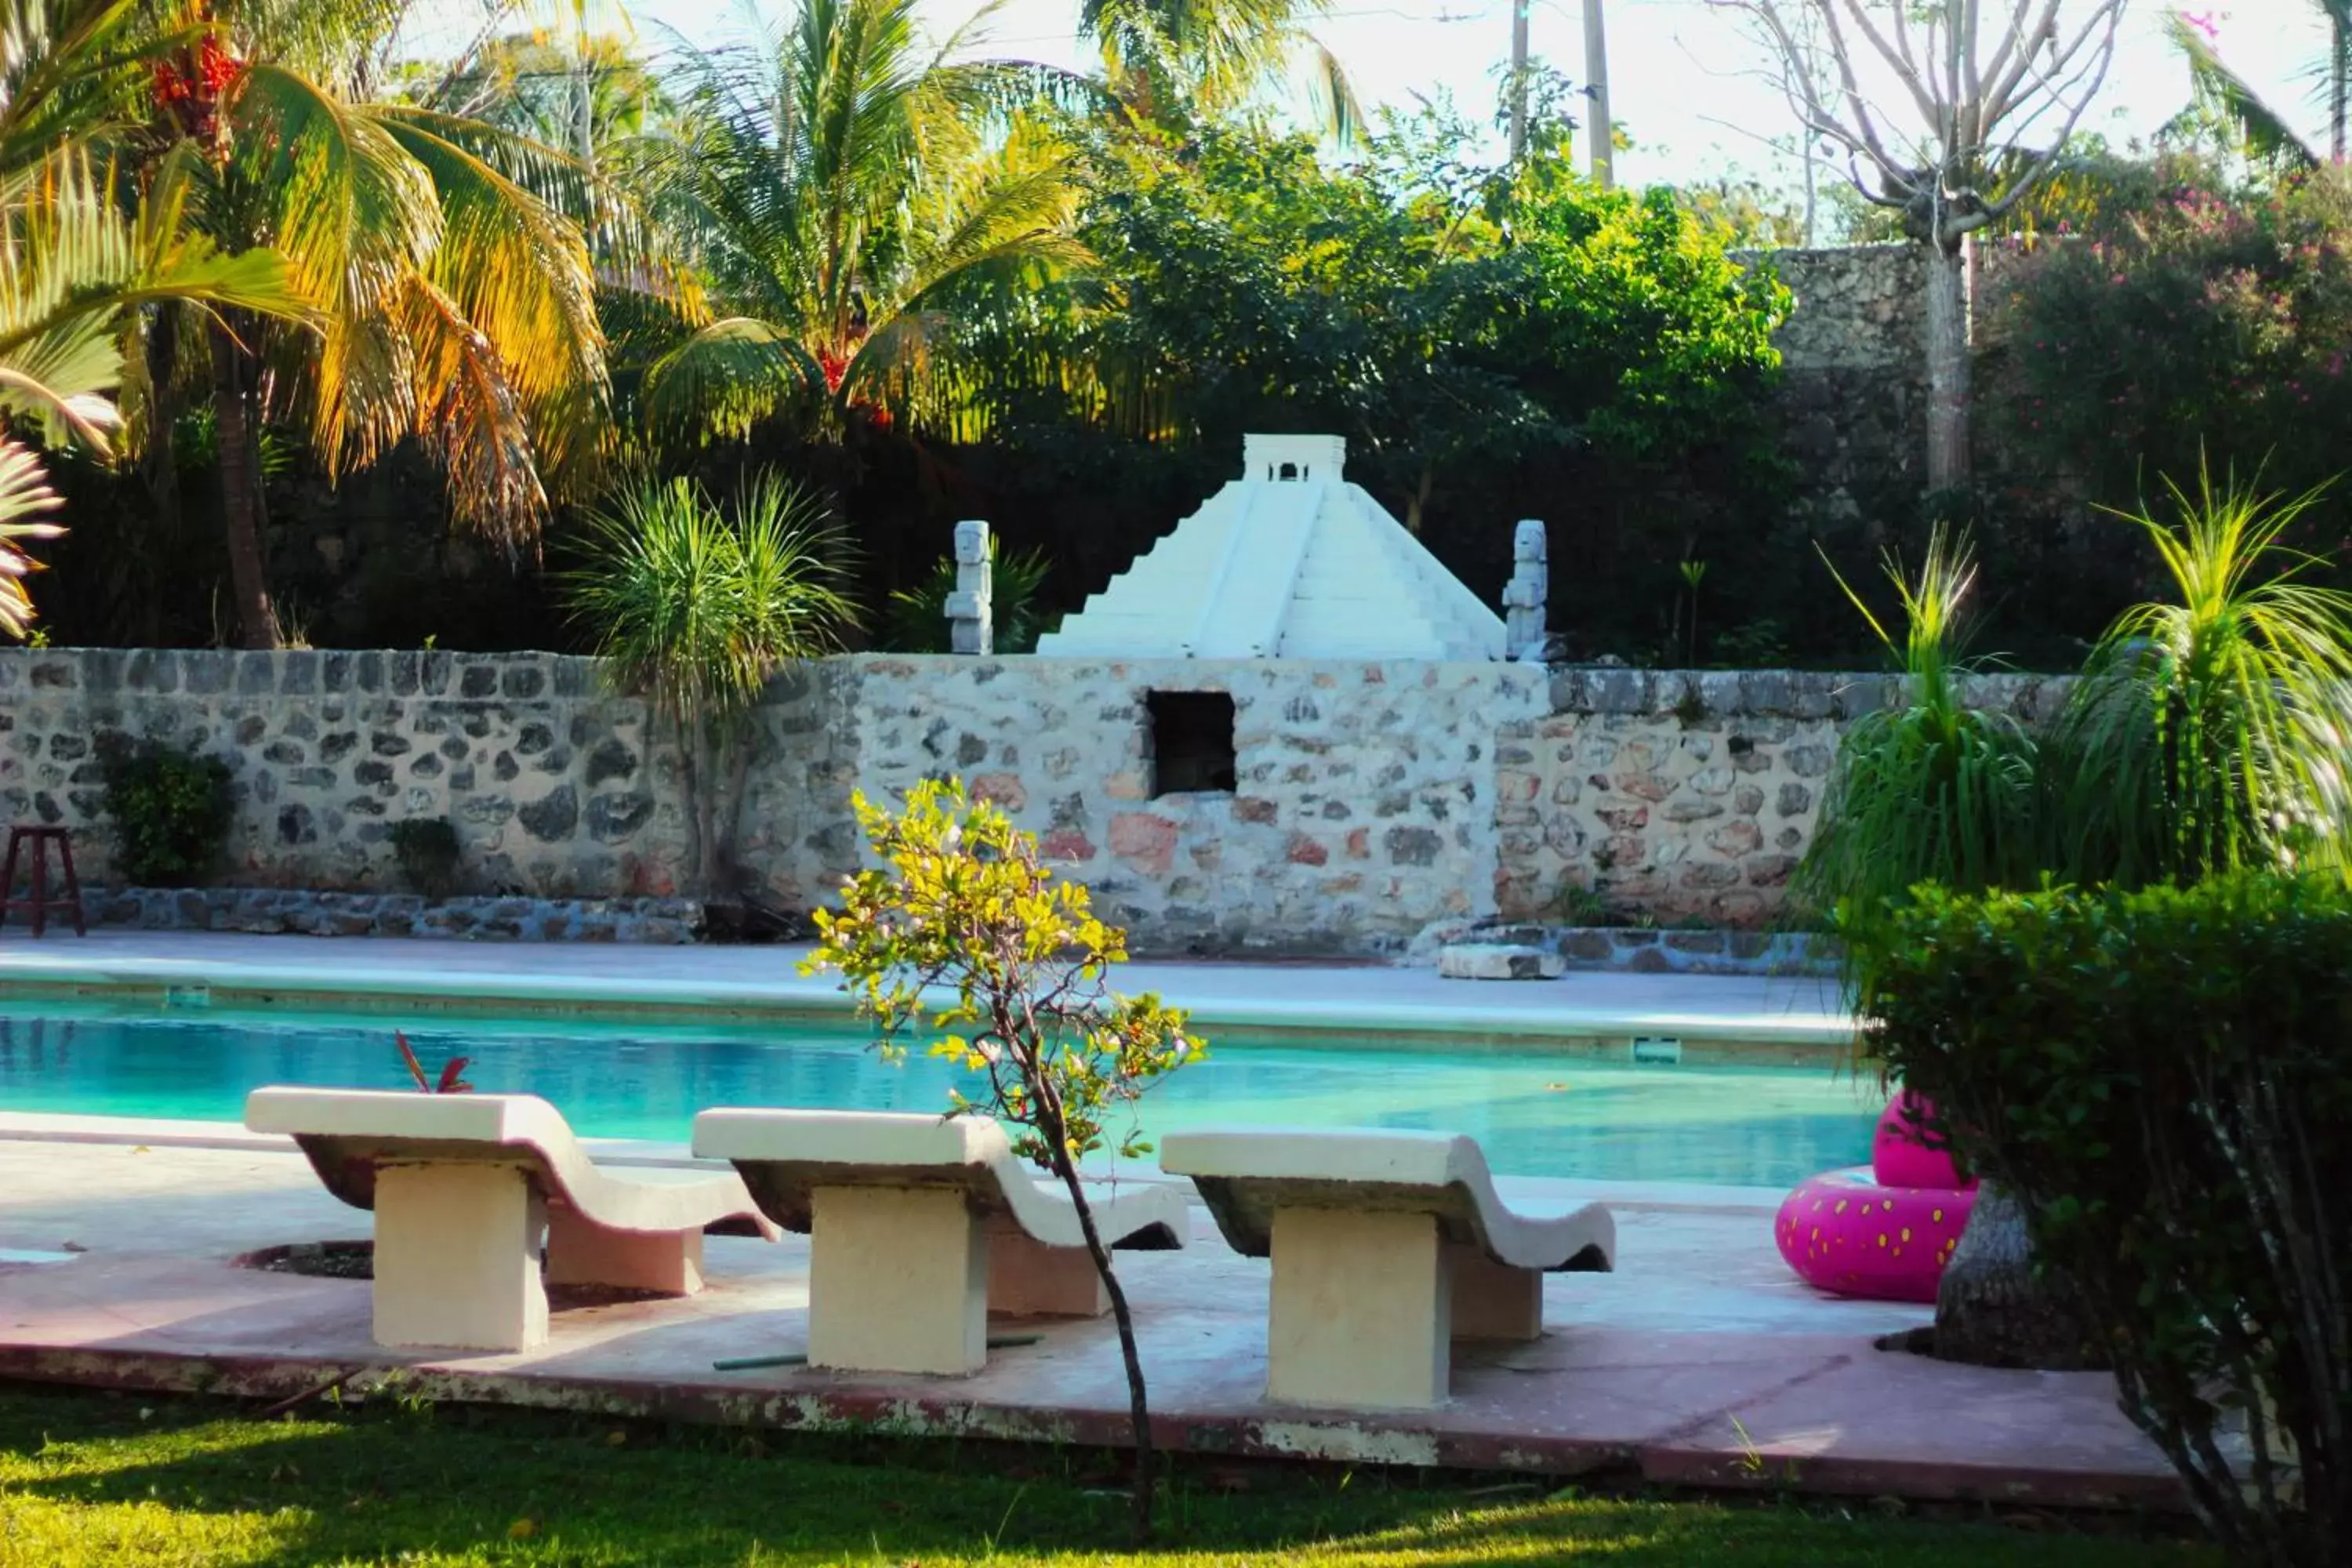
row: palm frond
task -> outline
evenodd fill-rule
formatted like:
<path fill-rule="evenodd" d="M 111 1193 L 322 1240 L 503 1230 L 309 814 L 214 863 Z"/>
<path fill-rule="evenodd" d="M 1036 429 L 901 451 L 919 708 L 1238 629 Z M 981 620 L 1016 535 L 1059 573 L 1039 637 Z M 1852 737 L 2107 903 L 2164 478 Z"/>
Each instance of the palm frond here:
<path fill-rule="evenodd" d="M 453 152 L 483 166 L 581 230 L 597 268 L 604 277 L 642 289 L 668 291 L 674 288 L 669 249 L 646 211 L 625 162 L 618 174 L 585 166 L 575 156 L 539 140 L 484 121 L 431 109 L 403 105 L 376 105 L 372 110 L 399 135 L 404 144 L 431 168 Z"/>
<path fill-rule="evenodd" d="M 108 140 L 132 127 L 147 111 L 154 62 L 210 31 L 194 6 L 181 0 L 9 0 L 0 7 L 0 196 L 13 201 L 22 182 L 59 152 L 103 153 Z"/>
<path fill-rule="evenodd" d="M 2197 99 L 2237 131 L 2250 156 L 2294 168 L 2316 168 L 2324 162 L 2319 153 L 2293 131 L 2284 116 L 2221 58 L 2209 38 L 2178 14 L 2167 16 L 2166 25 L 2172 41 L 2188 61 Z"/>
<path fill-rule="evenodd" d="M 825 388 L 824 370 L 804 346 L 766 321 L 734 316 L 704 326 L 654 363 L 646 374 L 643 399 L 647 420 L 657 426 L 680 432 L 700 429 L 725 438 L 738 438 L 794 396 Z"/>
<path fill-rule="evenodd" d="M 442 232 L 426 270 L 436 290 L 454 304 L 481 345 L 450 363 L 474 366 L 493 354 L 503 399 L 524 414 L 542 479 L 584 485 L 608 421 L 604 395 L 606 378 L 589 251 L 581 230 L 541 197 L 461 143 L 446 138 L 438 118 L 395 110 L 383 120 L 394 141 L 425 170 L 442 211 Z M 440 405 L 480 384 L 478 374 L 467 374 L 441 389 L 419 380 L 419 408 Z M 520 513 L 474 510 L 470 503 L 460 512 L 509 536 L 529 525 Z M 514 498 L 522 492 L 501 486 L 476 496 Z M 522 158 L 524 150 L 509 144 L 509 155 Z"/>
<path fill-rule="evenodd" d="M 492 538 L 514 559 L 522 553 L 548 504 L 534 456 L 531 430 L 510 380 L 509 364 L 452 298 L 427 277 L 411 277 L 395 319 L 404 337 L 415 382 L 409 399 L 417 412 L 416 431 L 444 465 L 452 512 Z"/>
<path fill-rule="evenodd" d="M 102 450 L 115 414 L 105 395 L 122 375 L 121 324 L 126 312 L 143 305 L 178 300 L 204 306 L 228 306 L 299 318 L 308 314 L 283 258 L 267 248 L 226 255 L 184 220 L 181 187 L 164 181 L 133 221 L 110 196 L 111 182 L 77 151 L 52 157 L 27 199 L 0 218 L 6 242 L 0 248 L 0 409 L 37 422 L 51 446 L 70 437 Z"/>
<path fill-rule="evenodd" d="M 287 257 L 299 289 L 325 308 L 325 322 L 316 351 L 302 357 L 312 442 L 333 468 L 349 460 L 365 464 L 417 426 L 414 370 L 390 322 L 408 300 L 408 285 L 418 270 L 429 267 L 442 237 L 443 216 L 429 174 L 379 119 L 280 66 L 258 65 L 245 71 L 226 110 L 236 120 L 237 166 L 231 173 L 242 199 L 257 215 L 245 227 L 268 237 Z"/>
<path fill-rule="evenodd" d="M 21 550 L 18 540 L 57 538 L 64 530 L 43 520 L 61 504 L 58 497 L 47 483 L 40 459 L 31 449 L 13 439 L 0 438 L 0 633 L 21 640 L 34 618 L 35 611 L 22 580 L 41 567 Z"/>

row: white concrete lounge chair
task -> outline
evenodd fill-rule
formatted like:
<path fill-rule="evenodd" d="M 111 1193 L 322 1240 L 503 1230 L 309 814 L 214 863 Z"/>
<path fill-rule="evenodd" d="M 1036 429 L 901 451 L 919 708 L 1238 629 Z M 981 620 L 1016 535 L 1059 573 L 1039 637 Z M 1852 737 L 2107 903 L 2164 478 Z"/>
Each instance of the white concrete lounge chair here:
<path fill-rule="evenodd" d="M 1550 1271 L 1606 1271 L 1613 1268 L 1614 1226 L 1607 1209 L 1593 1204 L 1556 1217 L 1528 1217 L 1507 1209 L 1497 1197 L 1479 1146 L 1468 1137 L 1435 1132 L 1255 1128 L 1171 1132 L 1161 1141 L 1161 1167 L 1193 1180 L 1225 1237 L 1239 1253 L 1272 1258 L 1268 1398 L 1302 1405 L 1420 1409 L 1442 1404 L 1449 1392 L 1449 1342 L 1454 1339 L 1536 1339 L 1542 1330 L 1541 1275 Z"/>
<path fill-rule="evenodd" d="M 692 1139 L 697 1156 L 731 1160 L 765 1214 L 784 1228 L 811 1235 L 809 1358 L 814 1367 L 959 1375 L 984 1365 L 987 1314 L 1092 1316 L 1108 1309 L 1073 1204 L 1058 1186 L 1046 1184 L 1013 1154 L 1004 1130 L 984 1117 L 719 1108 L 697 1116 Z M 1098 1233 L 1109 1247 L 1166 1250 L 1185 1245 L 1187 1198 L 1176 1186 L 1153 1183 L 1123 1184 L 1115 1191 L 1090 1182 L 1088 1194 Z"/>
<path fill-rule="evenodd" d="M 547 1284 L 596 1284 L 687 1296 L 700 1289 L 705 1227 L 733 1222 L 773 1240 L 777 1234 L 732 1173 L 600 1168 L 591 1161 L 554 1107 L 532 1096 L 263 1088 L 249 1095 L 245 1121 L 249 1130 L 292 1136 L 331 1193 L 354 1206 L 374 1210 L 373 1338 L 380 1345 L 520 1351 L 547 1340 Z"/>

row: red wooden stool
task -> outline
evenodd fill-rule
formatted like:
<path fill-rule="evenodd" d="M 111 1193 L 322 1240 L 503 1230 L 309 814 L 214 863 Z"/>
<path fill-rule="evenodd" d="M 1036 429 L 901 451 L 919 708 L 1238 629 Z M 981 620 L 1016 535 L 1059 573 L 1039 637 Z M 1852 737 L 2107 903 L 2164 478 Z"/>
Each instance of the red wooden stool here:
<path fill-rule="evenodd" d="M 54 910 L 70 910 L 77 935 L 86 936 L 85 914 L 73 859 L 69 830 L 62 826 L 13 826 L 5 854 L 5 870 L 0 870 L 0 926 L 5 926 L 9 912 L 29 910 L 33 936 L 43 936 L 48 913 Z M 58 847 L 63 879 L 63 896 L 52 899 L 49 895 L 47 847 L 53 843 Z M 20 849 L 29 839 L 31 846 L 29 897 L 18 897 L 16 890 Z"/>

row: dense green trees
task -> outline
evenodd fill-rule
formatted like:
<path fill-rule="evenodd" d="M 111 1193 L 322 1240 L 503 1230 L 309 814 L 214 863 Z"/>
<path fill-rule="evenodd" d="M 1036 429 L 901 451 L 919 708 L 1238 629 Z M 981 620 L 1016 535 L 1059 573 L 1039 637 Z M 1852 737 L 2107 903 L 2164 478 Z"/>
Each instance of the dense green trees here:
<path fill-rule="evenodd" d="M 143 307 L 131 381 L 135 467 L 86 451 L 60 475 L 79 523 L 55 582 L 73 635 L 99 640 L 546 638 L 561 629 L 532 563 L 547 525 L 562 567 L 614 472 L 688 473 L 722 496 L 747 472 L 779 468 L 823 489 L 866 549 L 858 597 L 870 607 L 919 584 L 953 516 L 989 515 L 1013 548 L 1051 561 L 1042 605 L 1074 603 L 1228 475 L 1244 429 L 1333 429 L 1349 437 L 1352 471 L 1473 583 L 1500 582 L 1516 517 L 1548 513 L 1578 570 L 1560 600 L 1583 651 L 1664 654 L 1689 560 L 1717 561 L 1707 626 L 1731 633 L 1759 614 L 1741 585 L 1790 581 L 1780 501 L 1769 336 L 1788 297 L 1667 195 L 1595 193 L 1568 172 L 1564 120 L 1538 126 L 1534 154 L 1508 174 L 1469 156 L 1475 131 L 1436 110 L 1357 138 L 1349 153 L 1273 129 L 1249 108 L 1307 43 L 1311 5 L 1099 5 L 1085 14 L 1106 63 L 1090 78 L 982 58 L 961 39 L 926 40 L 908 0 L 804 0 L 761 45 L 651 68 L 610 41 L 497 37 L 439 66 L 391 59 L 388 0 L 217 0 L 152 46 L 167 58 L 102 83 L 130 206 L 173 189 L 216 249 L 284 253 L 304 321 Z M 487 561 L 459 591 L 429 593 L 470 532 L 521 568 L 510 581 Z"/>

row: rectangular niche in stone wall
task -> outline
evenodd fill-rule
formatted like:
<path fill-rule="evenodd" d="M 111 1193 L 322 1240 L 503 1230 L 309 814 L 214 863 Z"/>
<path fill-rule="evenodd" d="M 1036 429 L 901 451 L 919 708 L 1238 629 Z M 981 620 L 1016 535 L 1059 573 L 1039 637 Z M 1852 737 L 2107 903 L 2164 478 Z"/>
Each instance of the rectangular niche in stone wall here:
<path fill-rule="evenodd" d="M 1154 796 L 1185 793 L 1231 793 L 1235 789 L 1234 701 L 1229 693 L 1208 691 L 1153 691 L 1147 693 L 1147 751 L 1152 761 Z"/>

